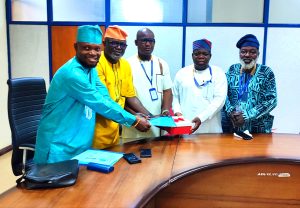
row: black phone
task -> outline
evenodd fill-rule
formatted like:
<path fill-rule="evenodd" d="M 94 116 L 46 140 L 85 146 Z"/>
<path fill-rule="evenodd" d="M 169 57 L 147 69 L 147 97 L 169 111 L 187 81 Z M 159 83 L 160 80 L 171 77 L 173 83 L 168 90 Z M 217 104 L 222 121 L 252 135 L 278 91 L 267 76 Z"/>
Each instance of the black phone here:
<path fill-rule="evenodd" d="M 132 164 L 141 163 L 141 159 L 138 157 L 133 153 L 125 153 L 123 156 L 124 159 L 130 164 Z"/>
<path fill-rule="evenodd" d="M 152 157 L 152 153 L 151 149 L 141 149 L 140 152 L 140 157 L 143 158 L 147 158 Z"/>

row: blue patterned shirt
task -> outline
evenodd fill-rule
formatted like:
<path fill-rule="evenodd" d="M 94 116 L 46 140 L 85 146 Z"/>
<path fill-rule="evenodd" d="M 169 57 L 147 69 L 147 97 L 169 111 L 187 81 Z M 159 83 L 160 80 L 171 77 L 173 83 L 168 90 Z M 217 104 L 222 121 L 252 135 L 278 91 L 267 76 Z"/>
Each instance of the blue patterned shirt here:
<path fill-rule="evenodd" d="M 271 133 L 274 117 L 269 113 L 277 106 L 277 97 L 275 77 L 272 69 L 265 65 L 257 64 L 255 72 L 252 77 L 248 77 L 249 79 L 247 86 L 245 90 L 245 95 L 241 97 L 241 86 L 244 82 L 244 87 L 246 81 L 239 80 L 243 77 L 240 72 L 241 70 L 241 64 L 233 64 L 229 69 L 226 75 L 228 83 L 228 92 L 224 108 L 222 119 L 223 132 L 232 132 L 232 126 L 231 122 L 229 118 L 229 114 L 238 106 L 241 111 L 243 112 L 243 116 L 245 120 L 244 126 L 240 127 L 239 130 L 248 130 L 252 133 Z"/>

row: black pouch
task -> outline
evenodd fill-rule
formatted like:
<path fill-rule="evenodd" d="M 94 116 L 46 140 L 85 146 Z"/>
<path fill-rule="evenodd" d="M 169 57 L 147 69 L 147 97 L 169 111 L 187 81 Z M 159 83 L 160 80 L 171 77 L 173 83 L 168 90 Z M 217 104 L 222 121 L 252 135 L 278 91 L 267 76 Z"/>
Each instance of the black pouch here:
<path fill-rule="evenodd" d="M 35 164 L 29 169 L 31 170 L 26 171 L 24 175 L 16 181 L 18 185 L 27 189 L 36 189 L 57 188 L 70 186 L 75 184 L 78 176 L 79 168 L 78 160 L 67 160 L 61 162 L 45 164 Z"/>

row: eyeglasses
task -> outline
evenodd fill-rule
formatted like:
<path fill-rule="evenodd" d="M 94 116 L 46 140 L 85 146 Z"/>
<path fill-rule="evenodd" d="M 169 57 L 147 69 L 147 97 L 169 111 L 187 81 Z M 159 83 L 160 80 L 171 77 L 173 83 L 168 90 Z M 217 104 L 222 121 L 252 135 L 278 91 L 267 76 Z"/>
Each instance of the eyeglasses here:
<path fill-rule="evenodd" d="M 127 46 L 128 45 L 124 42 L 114 41 L 108 41 L 109 45 L 115 48 L 116 47 L 120 47 L 121 49 L 125 49 Z"/>
<path fill-rule="evenodd" d="M 144 38 L 142 39 L 138 39 L 138 42 L 139 40 L 142 44 L 146 44 L 148 41 L 150 44 L 155 43 L 155 39 L 153 38 Z"/>
<path fill-rule="evenodd" d="M 251 55 L 252 57 L 252 55 L 256 55 L 257 53 L 257 51 L 255 50 L 240 50 L 240 54 L 242 55 L 246 55 L 248 52 L 250 56 Z"/>

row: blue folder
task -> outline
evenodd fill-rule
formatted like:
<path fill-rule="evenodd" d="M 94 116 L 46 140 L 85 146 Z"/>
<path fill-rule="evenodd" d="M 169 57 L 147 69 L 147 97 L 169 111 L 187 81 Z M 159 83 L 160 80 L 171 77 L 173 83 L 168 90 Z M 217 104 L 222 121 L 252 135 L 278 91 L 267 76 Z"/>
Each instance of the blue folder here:
<path fill-rule="evenodd" d="M 99 150 L 89 149 L 78 155 L 72 158 L 78 160 L 80 165 L 86 165 L 89 163 L 96 163 L 104 165 L 112 166 L 123 157 L 123 153 L 117 152 L 108 151 L 104 150 Z"/>
<path fill-rule="evenodd" d="M 151 125 L 159 127 L 176 127 L 176 125 L 174 119 L 170 116 L 160 116 L 151 118 L 150 119 L 149 121 Z"/>

